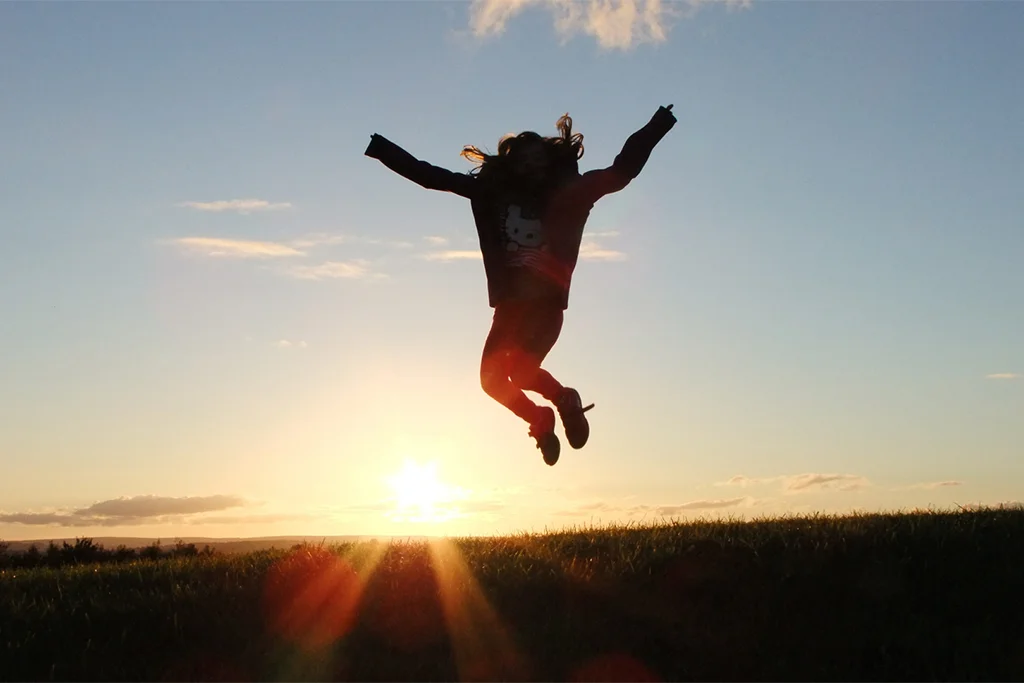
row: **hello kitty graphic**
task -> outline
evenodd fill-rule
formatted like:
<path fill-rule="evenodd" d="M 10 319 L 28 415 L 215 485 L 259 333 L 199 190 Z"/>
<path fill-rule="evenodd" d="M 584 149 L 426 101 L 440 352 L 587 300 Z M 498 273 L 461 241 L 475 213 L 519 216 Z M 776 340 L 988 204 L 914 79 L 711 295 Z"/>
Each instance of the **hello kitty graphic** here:
<path fill-rule="evenodd" d="M 537 249 L 544 247 L 545 239 L 542 222 L 538 219 L 524 216 L 522 207 L 515 205 L 509 205 L 504 221 L 504 239 L 506 251 L 517 252 L 522 248 L 528 248 Z"/>

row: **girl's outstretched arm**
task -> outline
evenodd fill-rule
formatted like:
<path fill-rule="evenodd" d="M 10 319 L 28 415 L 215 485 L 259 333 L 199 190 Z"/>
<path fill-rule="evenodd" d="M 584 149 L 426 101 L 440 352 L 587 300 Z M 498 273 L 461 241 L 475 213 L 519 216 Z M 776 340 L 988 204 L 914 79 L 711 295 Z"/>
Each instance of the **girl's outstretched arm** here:
<path fill-rule="evenodd" d="M 475 194 L 476 178 L 468 174 L 454 172 L 418 159 L 394 143 L 379 134 L 373 134 L 364 154 L 380 161 L 392 171 L 427 189 L 451 192 L 470 199 Z"/>
<path fill-rule="evenodd" d="M 593 203 L 605 195 L 616 192 L 624 188 L 639 175 L 649 158 L 654 148 L 676 123 L 676 117 L 671 113 L 672 104 L 667 107 L 661 106 L 646 125 L 632 134 L 627 140 L 610 167 L 588 171 L 582 175 L 579 186 L 585 200 Z"/>

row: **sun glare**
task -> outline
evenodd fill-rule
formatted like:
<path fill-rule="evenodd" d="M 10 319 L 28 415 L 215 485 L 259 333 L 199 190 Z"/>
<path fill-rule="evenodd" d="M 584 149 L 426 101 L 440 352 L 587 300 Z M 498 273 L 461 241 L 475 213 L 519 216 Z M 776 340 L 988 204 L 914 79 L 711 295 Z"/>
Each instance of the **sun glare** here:
<path fill-rule="evenodd" d="M 438 477 L 436 461 L 422 464 L 407 460 L 400 471 L 388 480 L 394 496 L 395 518 L 401 521 L 430 522 L 440 522 L 460 516 L 460 510 L 453 504 L 464 495 L 461 489 L 448 485 Z"/>

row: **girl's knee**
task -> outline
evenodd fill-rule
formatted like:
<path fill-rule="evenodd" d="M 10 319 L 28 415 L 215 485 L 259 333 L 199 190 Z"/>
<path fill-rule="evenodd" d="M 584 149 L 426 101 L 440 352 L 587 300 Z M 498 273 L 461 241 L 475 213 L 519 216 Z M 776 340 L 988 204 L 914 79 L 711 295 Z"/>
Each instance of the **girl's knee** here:
<path fill-rule="evenodd" d="M 509 374 L 509 378 L 516 387 L 526 387 L 531 386 L 537 377 L 540 370 L 540 364 L 533 359 L 527 357 L 523 357 L 511 367 Z"/>

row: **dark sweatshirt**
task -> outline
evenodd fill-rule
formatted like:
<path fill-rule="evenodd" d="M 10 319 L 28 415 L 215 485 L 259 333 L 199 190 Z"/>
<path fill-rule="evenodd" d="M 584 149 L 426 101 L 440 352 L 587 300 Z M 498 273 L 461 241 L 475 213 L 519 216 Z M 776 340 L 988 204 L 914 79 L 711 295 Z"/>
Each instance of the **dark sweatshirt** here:
<path fill-rule="evenodd" d="M 488 290 L 489 305 L 493 307 L 505 300 L 537 299 L 553 302 L 563 309 L 567 308 L 572 275 L 576 265 L 585 224 L 594 205 L 602 196 L 622 190 L 641 172 L 654 148 L 677 121 L 669 109 L 661 106 L 648 123 L 629 137 L 610 167 L 580 174 L 576 170 L 564 178 L 541 206 L 532 206 L 528 198 L 518 197 L 509 188 L 499 187 L 468 173 L 457 173 L 417 159 L 396 144 L 377 134 L 372 136 L 364 155 L 380 160 L 389 169 L 427 189 L 450 192 L 470 200 L 482 254 Z"/>

